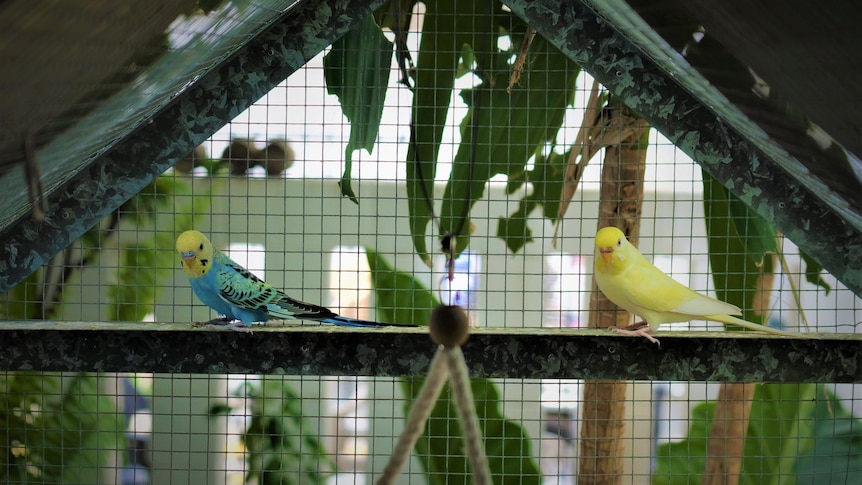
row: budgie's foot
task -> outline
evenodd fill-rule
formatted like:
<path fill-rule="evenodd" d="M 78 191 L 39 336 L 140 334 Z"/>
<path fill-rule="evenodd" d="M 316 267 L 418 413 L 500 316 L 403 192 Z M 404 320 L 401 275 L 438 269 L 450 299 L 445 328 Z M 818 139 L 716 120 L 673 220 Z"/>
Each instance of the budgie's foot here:
<path fill-rule="evenodd" d="M 660 341 L 650 335 L 653 330 L 648 323 L 641 321 L 627 326 L 623 328 L 613 327 L 609 327 L 613 332 L 629 336 L 641 336 L 653 343 L 660 346 Z"/>
<path fill-rule="evenodd" d="M 192 327 L 205 327 L 223 329 L 227 329 L 240 332 L 246 332 L 251 333 L 252 329 L 249 327 L 244 325 L 241 321 L 237 321 L 224 317 L 219 317 L 206 322 L 192 322 Z"/>
<path fill-rule="evenodd" d="M 224 326 L 224 328 L 239 332 L 249 333 L 253 333 L 251 326 L 246 326 L 240 321 L 234 321 Z"/>
<path fill-rule="evenodd" d="M 224 326 L 229 325 L 232 321 L 232 319 L 225 317 L 220 317 L 204 322 L 191 321 L 191 326 L 195 328 L 201 327 L 212 326 Z"/>

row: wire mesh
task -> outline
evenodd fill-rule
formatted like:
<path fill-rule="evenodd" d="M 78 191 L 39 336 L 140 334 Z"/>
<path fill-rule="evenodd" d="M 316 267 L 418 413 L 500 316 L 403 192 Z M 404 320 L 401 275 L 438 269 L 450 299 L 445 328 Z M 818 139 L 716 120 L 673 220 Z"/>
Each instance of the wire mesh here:
<path fill-rule="evenodd" d="M 637 153 L 645 170 L 642 189 L 631 189 L 639 180 L 617 180 L 619 200 L 641 192 L 642 208 L 619 217 L 639 220 L 638 248 L 661 269 L 697 291 L 728 296 L 734 292 L 717 288 L 712 275 L 757 284 L 745 314 L 773 327 L 803 332 L 854 333 L 862 311 L 858 297 L 827 273 L 810 280 L 811 265 L 782 234 L 774 234 L 781 252 L 754 263 L 718 268 L 707 232 L 702 169 L 654 129 L 634 140 L 600 116 L 607 144 L 585 168 L 566 214 L 557 220 L 564 172 L 589 108 L 592 80 L 538 36 L 529 47 L 523 82 L 506 95 L 481 83 L 507 80 L 528 27 L 491 2 L 468 2 L 472 13 L 427 11 L 422 4 L 396 18 L 408 22 L 403 39 L 386 6 L 376 17 L 388 42 L 402 42 L 416 63 L 415 72 L 387 57 L 385 95 L 373 149 L 363 150 L 355 132 L 365 127 L 347 118 L 333 81 L 348 74 L 326 64 L 336 46 L 321 53 L 4 297 L 0 313 L 8 320 L 203 322 L 217 316 L 193 294 L 173 245 L 180 232 L 197 228 L 238 264 L 294 298 L 326 306 L 347 317 L 382 322 L 411 308 L 384 306 L 373 269 L 387 263 L 408 278 L 411 294 L 467 308 L 471 326 L 506 329 L 579 329 L 594 325 L 593 250 L 606 167 Z M 7 372 L 0 374 L 5 457 L 0 473 L 8 483 L 370 483 L 383 471 L 422 380 L 413 377 L 154 374 L 144 367 L 133 373 Z M 855 483 L 860 464 L 857 385 L 633 381 L 568 379 L 474 379 L 472 386 L 494 483 L 706 483 L 739 474 L 746 483 L 814 482 Z M 462 483 L 471 475 L 448 387 L 397 483 Z M 445 115 L 423 118 L 434 106 L 415 106 L 416 93 L 399 81 L 445 68 L 424 63 L 435 57 L 449 59 L 450 88 L 438 92 Z M 441 237 L 458 229 L 470 206 L 463 239 L 470 245 L 451 261 L 439 250 Z M 721 324 L 697 321 L 660 326 L 660 330 L 724 330 Z M 405 162 L 436 151 L 434 170 L 418 175 Z M 424 138 L 412 145 L 411 125 L 434 125 L 436 145 Z M 431 212 L 425 233 L 411 234 L 415 211 Z M 734 213 L 712 214 L 712 230 L 740 221 Z M 601 116 L 624 110 L 612 96 L 604 96 Z M 427 199 L 407 184 L 431 182 Z M 358 203 L 343 196 L 348 178 Z M 294 325 L 300 322 L 272 320 L 266 326 Z M 98 352 L 135 352 L 140 349 L 107 348 Z M 473 128 L 479 119 L 498 131 Z M 464 48 L 459 34 L 476 41 Z M 508 112 L 509 119 L 482 118 Z"/>

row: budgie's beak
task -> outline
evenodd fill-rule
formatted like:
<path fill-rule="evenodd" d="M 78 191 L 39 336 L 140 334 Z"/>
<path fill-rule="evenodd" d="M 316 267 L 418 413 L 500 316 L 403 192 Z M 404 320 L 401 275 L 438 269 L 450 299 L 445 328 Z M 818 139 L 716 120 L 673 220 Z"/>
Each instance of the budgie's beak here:
<path fill-rule="evenodd" d="M 613 248 L 601 248 L 599 249 L 601 257 L 607 265 L 610 265 L 611 261 L 613 257 Z"/>
<path fill-rule="evenodd" d="M 195 255 L 194 251 L 190 251 L 186 252 L 181 252 L 180 254 L 182 259 L 186 260 L 187 259 L 191 259 L 195 257 Z"/>

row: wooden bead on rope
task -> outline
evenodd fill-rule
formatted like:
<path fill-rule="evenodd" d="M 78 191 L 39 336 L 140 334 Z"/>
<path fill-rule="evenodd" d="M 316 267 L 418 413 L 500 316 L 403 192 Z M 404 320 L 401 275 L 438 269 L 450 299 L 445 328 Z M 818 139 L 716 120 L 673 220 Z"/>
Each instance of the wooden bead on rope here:
<path fill-rule="evenodd" d="M 448 347 L 454 347 L 463 345 L 467 340 L 469 336 L 469 322 L 468 317 L 463 307 L 455 305 L 440 305 L 435 308 L 430 315 L 429 326 L 430 334 L 433 341 L 438 344 Z"/>

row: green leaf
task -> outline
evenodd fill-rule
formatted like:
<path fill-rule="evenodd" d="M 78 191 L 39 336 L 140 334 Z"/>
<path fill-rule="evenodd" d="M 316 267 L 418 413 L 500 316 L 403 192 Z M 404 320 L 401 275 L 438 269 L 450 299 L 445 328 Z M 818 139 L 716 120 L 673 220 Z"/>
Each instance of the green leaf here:
<path fill-rule="evenodd" d="M 501 412 L 502 397 L 494 383 L 487 379 L 471 379 L 471 386 L 477 413 L 494 484 L 541 484 L 541 474 L 537 463 L 532 457 L 531 442 L 524 430 L 517 422 L 507 419 Z M 426 425 L 425 433 L 416 443 L 415 450 L 422 465 L 428 474 L 426 478 L 429 484 L 472 484 L 457 412 L 449 396 L 448 388 L 444 388 Z M 398 271 L 376 252 L 366 248 L 380 318 L 384 321 L 426 325 L 431 311 L 439 303 L 430 291 L 410 275 Z M 401 383 L 405 395 L 415 399 L 424 381 L 417 378 L 404 378 Z M 412 401 L 405 403 L 405 413 L 409 412 Z"/>
<path fill-rule="evenodd" d="M 852 483 L 858 479 L 858 470 L 862 470 L 862 441 L 859 437 L 862 433 L 862 422 L 847 411 L 839 400 L 831 392 L 826 396 L 820 387 L 814 416 L 814 424 L 815 432 L 813 445 L 805 452 L 800 455 L 796 462 L 796 475 L 798 484 Z M 826 403 L 831 400 L 831 409 Z"/>
<path fill-rule="evenodd" d="M 461 95 L 470 109 L 461 124 L 461 142 L 453 163 L 452 171 L 444 193 L 440 216 L 443 233 L 457 233 L 455 250 L 458 255 L 469 243 L 469 212 L 475 202 L 482 197 L 487 181 L 496 174 L 517 176 L 525 170 L 526 163 L 546 145 L 555 139 L 564 118 L 566 107 L 572 103 L 579 67 L 538 35 L 532 44 L 519 86 L 508 93 L 506 89 L 508 77 L 507 70 L 490 81 L 486 80 L 479 87 L 462 91 Z M 474 123 L 479 124 L 474 131 Z"/>
<path fill-rule="evenodd" d="M 704 201 L 712 200 L 719 204 L 726 204 L 728 218 L 738 236 L 741 240 L 748 256 L 759 265 L 768 254 L 775 254 L 779 252 L 777 232 L 774 227 L 705 171 L 703 173 L 705 192 L 708 184 L 711 195 L 709 199 L 704 192 Z"/>
<path fill-rule="evenodd" d="M 768 384 L 760 385 L 755 392 L 755 402 L 752 406 L 745 446 L 745 456 L 741 472 L 744 483 L 755 484 L 792 484 L 792 473 L 797 457 L 813 445 L 814 425 L 810 418 L 815 409 L 815 399 L 818 384 L 809 384 Z"/>
<path fill-rule="evenodd" d="M 398 271 L 373 249 L 365 247 L 366 255 L 368 261 L 375 293 L 378 316 L 383 322 L 419 325 L 428 325 L 432 309 L 441 304 L 428 289 L 409 274 Z"/>
<path fill-rule="evenodd" d="M 823 288 L 827 296 L 831 290 L 831 287 L 822 276 L 823 266 L 806 253 L 801 251 L 799 252 L 806 265 L 805 270 L 806 281 L 816 286 Z"/>
<path fill-rule="evenodd" d="M 498 217 L 497 237 L 505 241 L 508 249 L 513 253 L 516 253 L 528 243 L 533 241 L 532 231 L 528 225 L 528 215 L 535 207 L 536 203 L 524 197 L 520 202 L 517 210 L 508 217 Z"/>
<path fill-rule="evenodd" d="M 475 12 L 488 3 L 476 0 L 442 0 L 427 3 L 416 63 L 411 129 L 411 142 L 407 152 L 406 185 L 410 232 L 417 255 L 429 266 L 431 261 L 426 242 L 427 227 L 432 217 L 437 158 L 456 79 L 459 75 L 459 61 L 465 46 L 473 45 L 475 26 Z"/>
<path fill-rule="evenodd" d="M 798 456 L 805 454 L 814 446 L 814 427 L 810 417 L 814 411 L 816 384 L 762 384 L 757 386 L 753 400 L 744 452 L 740 483 L 751 485 L 767 483 L 792 483 L 793 470 Z M 668 485 L 699 484 L 706 462 L 708 443 L 715 407 L 715 402 L 703 402 L 691 410 L 690 427 L 687 439 L 658 446 L 656 454 L 656 469 L 652 481 L 653 485 Z"/>
<path fill-rule="evenodd" d="M 742 239 L 749 253 L 755 261 L 761 262 L 769 254 L 775 254 L 779 253 L 777 233 L 773 226 L 755 212 L 746 204 L 725 188 L 731 216 L 737 232 Z"/>
<path fill-rule="evenodd" d="M 528 172 L 513 175 L 507 184 L 506 191 L 511 194 L 526 181 L 530 182 L 532 191 L 521 199 L 517 210 L 509 216 L 498 218 L 497 236 L 505 241 L 509 250 L 516 254 L 525 244 L 533 241 L 532 232 L 527 223 L 529 214 L 538 206 L 542 207 L 544 216 L 552 221 L 556 220 L 564 179 L 565 165 L 569 153 L 561 154 L 552 151 L 548 157 L 538 154 L 535 158 L 535 167 Z"/>
<path fill-rule="evenodd" d="M 209 416 L 214 416 L 222 414 L 229 414 L 233 409 L 232 407 L 226 404 L 222 403 L 216 403 L 211 406 L 208 412 Z"/>
<path fill-rule="evenodd" d="M 352 157 L 354 150 L 365 149 L 368 153 L 372 152 L 378 133 L 388 86 L 393 48 L 393 43 L 388 40 L 376 24 L 373 16 L 369 15 L 358 25 L 333 44 L 330 51 L 323 60 L 325 78 L 328 92 L 337 96 L 341 104 L 343 113 L 351 123 L 350 135 L 345 154 L 345 169 L 340 184 L 342 195 L 349 197 L 353 202 L 359 203 L 351 186 Z"/>
<path fill-rule="evenodd" d="M 701 476 L 705 466 L 708 446 L 708 438 L 712 420 L 715 412 L 715 402 L 703 402 L 692 408 L 689 420 L 690 426 L 687 439 L 680 441 L 669 442 L 659 446 L 656 451 L 656 469 L 653 476 L 652 485 L 699 485 L 701 481 Z"/>
<path fill-rule="evenodd" d="M 743 319 L 762 324 L 762 316 L 756 314 L 752 309 L 764 254 L 762 250 L 766 241 L 753 229 L 757 224 L 741 224 L 753 237 L 744 239 L 738 231 L 738 225 L 732 211 L 731 199 L 736 197 L 704 170 L 703 171 L 704 201 L 704 209 L 710 265 L 718 299 L 735 305 L 743 309 Z"/>

